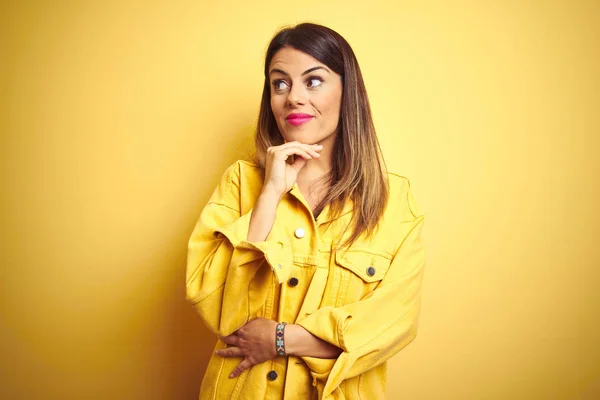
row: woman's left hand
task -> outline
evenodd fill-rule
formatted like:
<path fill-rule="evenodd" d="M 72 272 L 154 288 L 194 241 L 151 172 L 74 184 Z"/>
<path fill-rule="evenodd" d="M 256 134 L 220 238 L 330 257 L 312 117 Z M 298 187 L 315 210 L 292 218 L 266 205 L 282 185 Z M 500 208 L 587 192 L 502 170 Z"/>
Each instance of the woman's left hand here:
<path fill-rule="evenodd" d="M 225 357 L 243 357 L 244 359 L 229 376 L 231 378 L 237 377 L 245 370 L 251 367 L 276 357 L 277 355 L 275 337 L 277 322 L 263 318 L 257 318 L 248 322 L 241 328 L 229 336 L 219 338 L 225 343 L 232 346 L 225 349 L 217 350 L 215 354 Z"/>

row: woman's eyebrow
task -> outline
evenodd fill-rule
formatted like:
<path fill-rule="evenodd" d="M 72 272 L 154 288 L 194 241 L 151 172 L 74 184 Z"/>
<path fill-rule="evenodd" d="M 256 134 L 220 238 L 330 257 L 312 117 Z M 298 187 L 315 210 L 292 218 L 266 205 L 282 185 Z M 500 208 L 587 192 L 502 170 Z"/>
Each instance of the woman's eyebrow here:
<path fill-rule="evenodd" d="M 301 74 L 303 76 L 312 72 L 319 69 L 322 69 L 329 73 L 331 72 L 326 68 L 322 66 L 318 66 L 310 68 Z M 286 76 L 288 76 L 290 75 L 286 72 L 282 70 L 277 68 L 273 68 L 270 72 L 270 74 L 277 73 L 279 73 Z"/>

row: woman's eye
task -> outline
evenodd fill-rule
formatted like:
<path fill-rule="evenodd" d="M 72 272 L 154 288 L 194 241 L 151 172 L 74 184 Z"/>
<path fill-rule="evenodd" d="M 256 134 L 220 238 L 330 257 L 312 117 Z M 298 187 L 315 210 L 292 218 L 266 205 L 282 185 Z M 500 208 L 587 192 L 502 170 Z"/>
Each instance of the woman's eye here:
<path fill-rule="evenodd" d="M 316 87 L 320 86 L 323 82 L 321 78 L 316 77 L 312 77 L 307 81 L 309 82 L 308 86 L 312 88 L 312 87 Z"/>
<path fill-rule="evenodd" d="M 275 90 L 283 90 L 285 89 L 287 85 L 285 81 L 281 80 L 277 80 L 273 82 L 273 86 Z"/>

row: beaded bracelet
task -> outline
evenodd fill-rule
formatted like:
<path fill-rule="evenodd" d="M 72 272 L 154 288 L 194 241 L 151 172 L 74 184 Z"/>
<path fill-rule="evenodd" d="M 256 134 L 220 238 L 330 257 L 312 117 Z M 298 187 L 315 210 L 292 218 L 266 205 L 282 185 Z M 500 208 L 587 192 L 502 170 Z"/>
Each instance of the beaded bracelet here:
<path fill-rule="evenodd" d="M 286 323 L 284 322 L 282 323 L 277 324 L 276 331 L 276 346 L 277 354 L 280 356 L 286 356 L 285 346 L 284 339 L 284 332 Z"/>

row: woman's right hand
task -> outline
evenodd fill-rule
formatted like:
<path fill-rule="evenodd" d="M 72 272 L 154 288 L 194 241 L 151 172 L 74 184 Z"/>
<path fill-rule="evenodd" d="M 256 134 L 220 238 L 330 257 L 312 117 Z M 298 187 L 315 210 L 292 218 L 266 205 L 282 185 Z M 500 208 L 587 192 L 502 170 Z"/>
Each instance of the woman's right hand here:
<path fill-rule="evenodd" d="M 274 146 L 267 149 L 265 172 L 265 178 L 263 187 L 263 191 L 267 190 L 281 197 L 292 188 L 296 181 L 300 171 L 305 165 L 308 160 L 320 157 L 319 152 L 323 149 L 322 145 L 315 144 L 311 145 L 295 141 L 289 142 L 279 146 Z M 290 156 L 295 156 L 292 163 L 286 162 Z"/>

